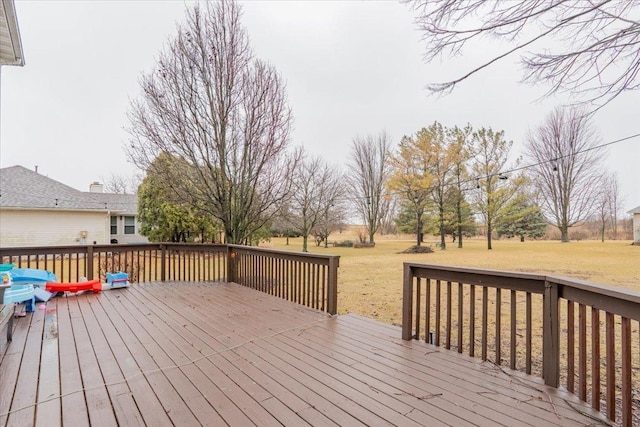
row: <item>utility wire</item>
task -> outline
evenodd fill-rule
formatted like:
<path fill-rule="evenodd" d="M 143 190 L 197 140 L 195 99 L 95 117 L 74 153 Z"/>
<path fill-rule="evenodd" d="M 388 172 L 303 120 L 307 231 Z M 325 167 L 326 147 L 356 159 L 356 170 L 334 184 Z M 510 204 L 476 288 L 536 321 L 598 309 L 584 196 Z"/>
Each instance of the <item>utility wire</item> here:
<path fill-rule="evenodd" d="M 506 176 L 513 173 L 543 165 L 553 163 L 563 159 L 606 147 L 639 137 L 640 137 L 640 132 L 632 135 L 591 147 L 586 148 L 576 152 L 564 155 L 560 155 L 551 159 L 545 160 L 535 163 L 525 165 L 502 171 L 497 173 L 474 177 L 462 180 L 458 183 L 446 183 L 444 187 L 451 187 L 455 185 L 462 185 L 477 182 L 496 176 Z M 138 204 L 127 202 L 110 202 L 88 200 L 82 204 L 90 206 L 93 205 L 102 207 L 106 210 L 118 207 L 134 207 Z M 30 198 L 49 201 L 52 200 L 56 203 L 52 206 L 39 206 L 42 208 L 53 208 L 57 207 L 59 203 L 64 202 L 76 203 L 79 199 L 52 198 L 50 197 L 30 196 Z M 344 196 L 336 199 L 336 202 L 358 202 L 369 199 L 365 196 Z M 381 194 L 384 197 L 400 196 L 404 192 L 394 191 Z M 422 189 L 429 192 L 437 187 L 433 186 Z M 11 189 L 3 189 L 2 193 L 7 194 L 11 194 Z M 461 191 L 466 191 L 473 190 L 473 188 L 466 188 Z M 113 195 L 113 193 L 103 193 L 106 194 Z"/>
<path fill-rule="evenodd" d="M 496 177 L 506 176 L 513 173 L 543 165 L 553 163 L 565 158 L 579 155 L 589 151 L 596 150 L 635 138 L 640 137 L 640 132 L 632 135 L 595 146 L 586 148 L 566 155 L 560 155 L 551 159 L 521 166 L 491 174 L 473 177 L 453 183 L 447 183 L 442 186 L 449 187 L 479 182 L 481 180 L 485 180 L 492 177 Z M 352 196 L 350 197 L 344 197 L 339 200 L 343 201 L 358 201 L 367 200 L 367 196 Z M 384 197 L 399 196 L 405 193 L 398 191 L 393 191 L 380 194 Z M 430 191 L 438 187 L 432 186 L 421 189 L 425 191 Z M 462 191 L 469 191 L 476 188 L 462 188 Z"/>

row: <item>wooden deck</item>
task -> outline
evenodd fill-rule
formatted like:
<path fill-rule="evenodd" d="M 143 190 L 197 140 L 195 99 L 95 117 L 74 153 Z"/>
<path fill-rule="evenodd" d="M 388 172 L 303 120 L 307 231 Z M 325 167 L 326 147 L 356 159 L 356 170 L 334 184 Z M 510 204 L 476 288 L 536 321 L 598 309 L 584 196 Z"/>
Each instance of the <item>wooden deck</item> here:
<path fill-rule="evenodd" d="M 148 283 L 106 292 L 55 298 L 45 308 L 15 321 L 14 338 L 0 362 L 0 426 L 37 425 L 55 426 L 114 425 L 184 426 L 199 425 L 336 425 L 345 426 L 368 425 L 543 426 L 601 425 L 601 418 L 573 396 L 544 386 L 541 380 L 501 369 L 496 366 L 416 341 L 402 341 L 400 328 L 352 315 L 330 316 L 235 284 L 221 283 Z"/>

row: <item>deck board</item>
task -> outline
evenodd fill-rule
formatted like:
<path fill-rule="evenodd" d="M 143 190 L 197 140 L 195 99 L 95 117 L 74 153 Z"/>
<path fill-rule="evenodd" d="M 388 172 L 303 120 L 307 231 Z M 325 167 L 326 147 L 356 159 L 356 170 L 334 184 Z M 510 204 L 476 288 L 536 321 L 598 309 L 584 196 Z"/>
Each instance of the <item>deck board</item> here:
<path fill-rule="evenodd" d="M 134 284 L 130 288 L 53 298 L 46 307 L 14 322 L 14 338 L 0 362 L 0 426 L 40 425 L 235 425 L 337 426 L 346 425 L 564 426 L 597 424 L 601 418 L 572 395 L 544 386 L 540 380 L 421 342 L 400 340 L 400 328 L 353 315 L 332 316 L 234 284 L 220 283 L 166 283 Z"/>
<path fill-rule="evenodd" d="M 50 309 L 45 312 L 44 319 L 40 366 L 40 374 L 37 381 L 38 387 L 38 392 L 37 401 L 42 403 L 38 407 L 38 413 L 36 426 L 46 426 L 55 427 L 61 425 L 61 410 L 59 398 L 60 394 L 59 352 L 58 337 L 58 328 L 57 313 L 55 309 Z"/>
<path fill-rule="evenodd" d="M 16 385 L 14 392 L 12 405 L 20 409 L 10 414 L 8 418 L 8 424 L 18 426 L 33 426 L 35 419 L 35 408 L 32 404 L 36 402 L 38 383 L 38 377 L 40 373 L 40 354 L 44 321 L 44 313 L 41 311 L 36 311 L 28 316 L 31 321 L 30 328 L 27 335 Z M 24 365 L 32 367 L 25 372 L 22 366 Z"/>
<path fill-rule="evenodd" d="M 62 420 L 65 424 L 80 427 L 89 426 L 89 417 L 85 399 L 80 399 L 72 392 L 82 389 L 82 380 L 79 365 L 78 354 L 73 332 L 68 298 L 61 298 L 55 305 L 57 313 L 58 329 L 60 382 L 62 396 L 61 401 Z"/>
<path fill-rule="evenodd" d="M 71 320 L 78 359 L 78 364 L 82 382 L 82 388 L 68 391 L 69 394 L 78 405 L 86 405 L 91 425 L 115 425 L 117 419 L 113 409 L 105 380 L 103 376 L 103 369 L 108 369 L 108 361 L 104 361 L 104 367 L 98 359 L 100 355 L 95 353 L 85 321 L 84 314 L 88 314 L 86 307 L 83 314 L 82 306 L 86 299 L 83 295 L 68 299 L 69 316 Z M 47 303 L 47 308 L 57 308 L 58 298 Z M 90 321 L 89 317 L 86 321 Z"/>

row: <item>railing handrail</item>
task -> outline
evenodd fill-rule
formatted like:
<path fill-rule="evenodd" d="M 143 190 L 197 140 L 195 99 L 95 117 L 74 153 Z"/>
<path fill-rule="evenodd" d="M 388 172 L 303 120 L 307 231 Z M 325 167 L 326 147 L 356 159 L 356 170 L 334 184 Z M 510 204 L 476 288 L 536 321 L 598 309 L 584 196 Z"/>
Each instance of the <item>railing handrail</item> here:
<path fill-rule="evenodd" d="M 640 310 L 627 310 L 623 308 L 624 312 L 618 312 L 615 300 L 622 302 L 623 307 L 630 303 L 640 307 L 640 292 L 596 283 L 585 280 L 556 275 L 549 275 L 537 273 L 521 272 L 454 266 L 429 264 L 412 262 L 407 262 L 403 264 L 415 270 L 414 277 L 423 277 L 438 280 L 467 283 L 481 286 L 485 283 L 482 278 L 491 278 L 490 286 L 513 290 L 517 290 L 540 294 L 544 294 L 544 285 L 547 283 L 559 285 L 559 297 L 594 306 L 602 310 L 621 315 L 636 320 L 640 320 Z M 583 300 L 588 293 L 599 298 L 594 305 L 594 297 Z M 466 275 L 477 278 L 469 280 L 461 280 Z M 534 283 L 533 287 L 525 287 L 529 283 Z M 509 279 L 504 282 L 495 279 Z"/>
<path fill-rule="evenodd" d="M 320 261 L 324 265 L 328 265 L 330 260 L 335 260 L 335 262 L 339 262 L 340 256 L 336 255 L 322 254 L 317 254 L 305 252 L 299 252 L 284 250 L 240 245 L 228 244 L 227 247 L 231 249 L 242 251 L 263 252 L 261 253 L 275 254 L 279 255 L 284 259 L 290 259 L 303 260 L 312 259 Z"/>
<path fill-rule="evenodd" d="M 249 250 L 257 252 L 272 253 L 284 255 L 290 257 L 321 260 L 328 262 L 329 259 L 340 259 L 339 255 L 306 253 L 284 250 L 231 244 L 211 243 L 193 243 L 171 242 L 163 242 L 159 243 L 131 243 L 109 244 L 83 245 L 45 246 L 10 247 L 0 248 L 0 256 L 20 256 L 44 254 L 54 254 L 87 253 L 90 246 L 96 251 L 107 251 L 111 250 L 115 252 L 125 250 L 148 249 L 152 248 L 159 250 L 163 247 L 167 249 L 197 250 L 217 248 L 223 250 L 228 247 L 240 250 Z"/>
<path fill-rule="evenodd" d="M 339 266 L 339 255 L 315 254 L 238 245 L 170 242 L 157 243 L 137 243 L 0 248 L 0 260 L 17 260 L 17 264 L 22 265 L 56 269 L 56 263 L 61 271 L 60 281 L 73 281 L 85 277 L 90 280 L 104 276 L 107 271 L 125 270 L 130 269 L 133 282 L 134 270 L 142 269 L 145 274 L 144 280 L 210 280 L 211 274 L 218 280 L 231 281 L 291 299 L 308 306 L 321 309 L 331 314 L 337 314 L 337 270 Z M 275 263 L 283 267 L 283 271 L 276 271 Z M 217 260 L 211 263 L 210 258 Z"/>

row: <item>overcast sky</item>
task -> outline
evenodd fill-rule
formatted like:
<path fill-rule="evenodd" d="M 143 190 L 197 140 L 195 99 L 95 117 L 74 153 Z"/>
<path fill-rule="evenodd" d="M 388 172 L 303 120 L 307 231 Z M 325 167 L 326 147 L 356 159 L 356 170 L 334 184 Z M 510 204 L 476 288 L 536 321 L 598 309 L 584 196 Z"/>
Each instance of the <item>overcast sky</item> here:
<path fill-rule="evenodd" d="M 244 3 L 244 21 L 256 55 L 274 64 L 287 82 L 289 99 L 296 120 L 292 143 L 336 163 L 345 164 L 353 137 L 386 131 L 395 141 L 437 121 L 447 126 L 468 124 L 506 131 L 506 139 L 514 141 L 513 156 L 519 154 L 528 130 L 537 127 L 555 106 L 570 101 L 562 97 L 537 102 L 546 89 L 519 84 L 522 75 L 516 58 L 507 59 L 460 85 L 450 96 L 430 96 L 424 86 L 457 77 L 497 46 L 493 43 L 476 43 L 459 59 L 424 64 L 420 34 L 415 28 L 411 9 L 396 2 L 328 2 L 258 1 Z M 38 172 L 85 192 L 92 181 L 107 181 L 112 174 L 131 176 L 136 172 L 125 156 L 128 100 L 138 96 L 140 73 L 152 69 L 157 54 L 184 15 L 185 3 L 181 1 L 15 1 L 26 63 L 24 67 L 2 67 L 0 167 L 19 164 L 29 168 L 40 167 Z M 640 92 L 622 95 L 596 114 L 594 121 L 604 143 L 640 133 Z M 617 173 L 622 192 L 624 212 L 640 204 L 640 137 L 610 146 L 606 163 L 609 170 Z"/>

